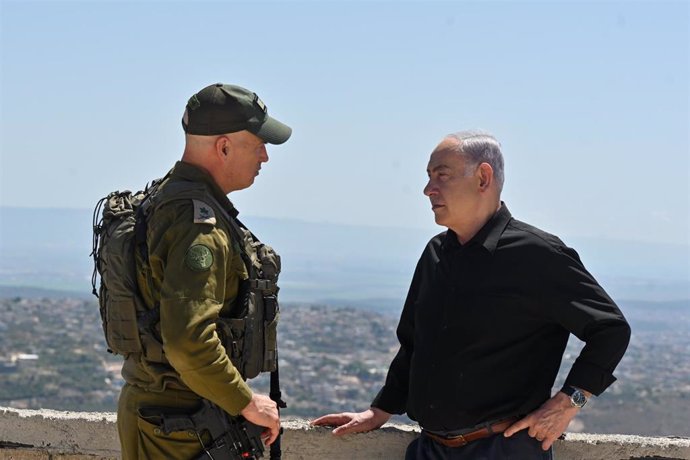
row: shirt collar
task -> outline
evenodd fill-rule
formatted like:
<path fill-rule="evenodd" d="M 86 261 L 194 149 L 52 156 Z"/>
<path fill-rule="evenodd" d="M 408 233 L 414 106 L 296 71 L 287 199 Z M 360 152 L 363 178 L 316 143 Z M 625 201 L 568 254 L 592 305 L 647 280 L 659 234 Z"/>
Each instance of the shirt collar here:
<path fill-rule="evenodd" d="M 227 196 L 220 188 L 210 174 L 198 166 L 182 161 L 178 161 L 171 170 L 170 175 L 171 180 L 183 180 L 195 182 L 200 182 L 206 185 L 211 192 L 214 198 L 235 218 L 239 213 Z"/>
<path fill-rule="evenodd" d="M 501 236 L 507 225 L 512 218 L 511 214 L 504 202 L 501 201 L 501 206 L 497 211 L 484 225 L 470 241 L 463 245 L 459 241 L 455 232 L 448 228 L 441 247 L 446 251 L 450 251 L 456 249 L 478 245 L 484 247 L 490 254 L 494 253 Z"/>

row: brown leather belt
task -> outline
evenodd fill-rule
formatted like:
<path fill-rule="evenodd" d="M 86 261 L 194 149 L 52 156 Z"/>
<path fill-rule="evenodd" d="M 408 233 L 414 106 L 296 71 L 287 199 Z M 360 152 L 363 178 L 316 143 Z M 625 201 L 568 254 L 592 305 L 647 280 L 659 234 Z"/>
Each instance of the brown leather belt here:
<path fill-rule="evenodd" d="M 422 432 L 433 440 L 447 447 L 459 447 L 464 446 L 471 442 L 496 434 L 504 432 L 509 427 L 519 419 L 519 417 L 514 417 L 509 419 L 505 419 L 476 430 L 460 435 L 448 438 L 442 437 L 431 433 L 427 431 Z"/>

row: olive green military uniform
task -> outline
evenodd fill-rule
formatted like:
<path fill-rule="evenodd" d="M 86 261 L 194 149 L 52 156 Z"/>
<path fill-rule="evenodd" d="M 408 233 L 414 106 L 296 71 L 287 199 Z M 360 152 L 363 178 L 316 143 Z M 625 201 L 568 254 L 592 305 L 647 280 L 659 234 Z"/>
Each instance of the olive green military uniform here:
<path fill-rule="evenodd" d="M 194 432 L 180 432 L 165 436 L 158 428 L 139 417 L 138 411 L 141 407 L 152 406 L 186 409 L 197 408 L 201 398 L 206 398 L 235 416 L 251 401 L 251 391 L 229 358 L 216 330 L 216 321 L 219 315 L 226 316 L 238 294 L 240 281 L 249 277 L 237 243 L 231 236 L 230 229 L 217 206 L 221 204 L 232 216 L 236 212 L 228 199 L 206 172 L 187 163 L 178 162 L 156 196 L 165 196 L 167 187 L 178 181 L 190 181 L 204 186 L 210 199 L 175 199 L 167 196 L 160 206 L 154 208 L 148 220 L 147 236 L 149 264 L 139 267 L 139 287 L 148 306 L 160 305 L 160 323 L 156 327 L 162 341 L 165 359 L 148 357 L 146 353 L 129 355 L 125 360 L 122 373 L 126 383 L 121 393 L 118 408 L 118 430 L 121 441 L 123 459 L 150 458 L 194 458 L 201 450 L 200 441 Z"/>

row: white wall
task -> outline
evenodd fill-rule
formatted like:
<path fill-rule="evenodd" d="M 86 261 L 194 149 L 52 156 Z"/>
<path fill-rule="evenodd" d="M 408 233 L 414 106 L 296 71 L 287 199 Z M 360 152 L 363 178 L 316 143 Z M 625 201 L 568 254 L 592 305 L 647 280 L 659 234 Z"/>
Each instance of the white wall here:
<path fill-rule="evenodd" d="M 61 412 L 49 410 L 22 410 L 0 407 L 0 459 L 48 459 L 58 454 L 63 460 L 92 458 L 105 459 L 119 458 L 119 447 L 114 413 Z M 284 460 L 303 459 L 345 460 L 364 458 L 394 459 L 403 458 L 406 445 L 418 434 L 417 428 L 405 425 L 386 425 L 378 431 L 334 439 L 329 429 L 311 427 L 306 421 L 298 419 L 286 419 L 283 424 L 285 431 L 282 442 Z M 670 438 L 659 438 L 619 435 L 568 434 L 565 441 L 558 441 L 554 449 L 558 460 L 607 460 L 643 458 L 676 459 L 690 459 L 690 439 Z"/>

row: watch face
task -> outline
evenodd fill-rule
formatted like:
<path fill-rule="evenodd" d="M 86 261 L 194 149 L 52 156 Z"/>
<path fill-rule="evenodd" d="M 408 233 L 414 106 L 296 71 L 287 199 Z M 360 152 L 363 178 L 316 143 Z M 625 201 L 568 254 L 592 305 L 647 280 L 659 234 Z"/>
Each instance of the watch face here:
<path fill-rule="evenodd" d="M 586 396 L 580 391 L 576 389 L 571 396 L 571 400 L 574 406 L 578 407 L 582 407 L 586 404 L 587 400 Z"/>

